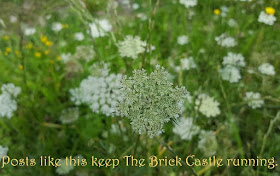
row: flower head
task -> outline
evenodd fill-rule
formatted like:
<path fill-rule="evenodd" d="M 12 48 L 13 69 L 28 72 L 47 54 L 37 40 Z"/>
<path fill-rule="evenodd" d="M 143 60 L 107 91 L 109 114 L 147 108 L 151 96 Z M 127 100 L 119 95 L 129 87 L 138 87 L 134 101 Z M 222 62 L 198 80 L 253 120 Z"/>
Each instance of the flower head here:
<path fill-rule="evenodd" d="M 266 7 L 265 12 L 270 15 L 274 15 L 276 11 L 273 7 Z"/>
<path fill-rule="evenodd" d="M 60 175 L 65 175 L 70 173 L 68 172 L 71 172 L 74 168 L 74 167 L 72 164 L 71 166 L 69 161 L 68 159 L 68 164 L 65 158 L 61 159 L 59 163 L 61 165 L 56 168 L 56 173 L 58 173 Z"/>
<path fill-rule="evenodd" d="M 216 42 L 221 46 L 226 47 L 233 47 L 237 45 L 237 43 L 233 37 L 227 36 L 226 34 L 222 34 L 219 36 L 215 37 Z"/>
<path fill-rule="evenodd" d="M 63 124 L 67 124 L 75 122 L 79 117 L 79 109 L 77 108 L 70 108 L 63 110 L 61 115 L 59 119 L 60 119 L 60 120 Z"/>
<path fill-rule="evenodd" d="M 273 65 L 272 65 L 268 63 L 264 63 L 258 67 L 258 69 L 260 72 L 260 73 L 271 76 L 275 75 L 275 71 Z"/>
<path fill-rule="evenodd" d="M 253 109 L 260 108 L 264 103 L 264 102 L 261 98 L 261 97 L 260 93 L 256 92 L 258 93 L 252 92 L 246 92 L 245 99 L 244 97 L 245 101 L 248 101 L 248 106 L 249 106 Z"/>
<path fill-rule="evenodd" d="M 149 75 L 148 75 L 144 69 L 138 70 L 133 71 L 133 75 L 130 78 L 124 77 L 121 82 L 122 87 L 122 91 L 124 94 L 122 101 L 118 103 L 117 108 L 118 113 L 122 116 L 126 117 L 131 120 L 132 128 L 140 134 L 147 133 L 150 137 L 157 136 L 164 132 L 163 128 L 163 124 L 171 120 L 169 119 L 180 117 L 183 101 L 187 94 L 185 87 L 180 87 L 173 88 L 173 84 L 168 81 L 168 72 L 162 67 L 156 65 L 156 70 Z"/>
<path fill-rule="evenodd" d="M 198 134 L 200 130 L 200 128 L 193 123 L 193 119 L 192 118 L 188 118 L 182 117 L 183 118 L 179 118 L 178 122 L 174 124 L 173 132 L 181 137 L 182 140 L 191 140 L 193 136 Z"/>
<path fill-rule="evenodd" d="M 180 45 L 184 45 L 188 43 L 189 41 L 189 40 L 188 36 L 184 35 L 182 35 L 177 38 L 177 43 Z"/>
<path fill-rule="evenodd" d="M 179 0 L 179 3 L 183 5 L 187 8 L 193 7 L 197 5 L 197 0 Z"/>
<path fill-rule="evenodd" d="M 93 38 L 96 38 L 105 36 L 106 33 L 112 30 L 112 26 L 109 22 L 109 21 L 105 19 L 100 19 L 102 20 L 97 20 L 94 22 L 89 24 L 90 30 L 89 32 Z"/>
<path fill-rule="evenodd" d="M 2 157 L 6 156 L 8 151 L 8 147 L 4 147 L 0 145 L 0 161 L 1 163 Z"/>
<path fill-rule="evenodd" d="M 210 156 L 215 155 L 217 150 L 218 146 L 217 140 L 215 135 L 214 132 L 210 131 L 205 131 L 201 133 L 200 140 L 198 143 L 198 148 L 203 152 L 205 156 Z"/>
<path fill-rule="evenodd" d="M 223 80 L 226 80 L 230 82 L 231 83 L 237 83 L 241 78 L 240 72 L 238 68 L 233 66 L 227 65 L 227 66 L 219 70 L 219 72 Z"/>
<path fill-rule="evenodd" d="M 205 94 L 200 94 L 195 101 L 195 109 L 199 110 L 201 113 L 207 117 L 214 117 L 220 114 L 220 110 L 219 107 L 220 103 L 218 102 L 213 98 Z"/>
<path fill-rule="evenodd" d="M 214 11 L 213 11 L 215 15 L 220 15 L 221 12 L 220 9 L 214 9 Z"/>
<path fill-rule="evenodd" d="M 277 19 L 274 15 L 266 13 L 267 12 L 261 11 L 260 16 L 259 14 L 258 20 L 261 24 L 262 23 L 269 25 L 273 25 Z"/>
<path fill-rule="evenodd" d="M 135 59 L 138 57 L 138 54 L 143 53 L 145 50 L 146 44 L 147 46 L 146 42 L 141 40 L 139 36 L 134 37 L 129 35 L 127 36 L 126 36 L 124 41 L 119 42 L 119 52 L 122 57 L 129 57 Z"/>
<path fill-rule="evenodd" d="M 223 59 L 223 65 L 227 65 L 239 67 L 244 67 L 245 65 L 244 57 L 240 54 L 236 54 L 236 53 L 229 52 Z"/>

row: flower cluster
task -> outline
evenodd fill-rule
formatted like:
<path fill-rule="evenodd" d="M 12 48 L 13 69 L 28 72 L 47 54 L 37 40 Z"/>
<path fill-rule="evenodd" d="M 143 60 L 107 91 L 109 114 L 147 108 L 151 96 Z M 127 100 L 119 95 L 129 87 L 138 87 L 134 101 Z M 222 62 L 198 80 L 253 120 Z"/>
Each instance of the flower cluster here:
<path fill-rule="evenodd" d="M 184 99 L 187 94 L 185 87 L 180 87 L 173 88 L 173 84 L 168 81 L 168 72 L 164 68 L 157 65 L 155 71 L 148 75 L 144 69 L 138 70 L 133 71 L 133 76 L 128 78 L 125 76 L 121 82 L 122 86 L 122 90 L 124 94 L 123 100 L 117 105 L 117 110 L 120 114 L 122 116 L 129 118 L 131 121 L 132 128 L 140 134 L 147 133 L 150 137 L 157 136 L 164 132 L 163 127 L 164 123 L 170 121 L 170 119 L 179 117 L 182 111 L 181 110 Z"/>
<path fill-rule="evenodd" d="M 109 22 L 109 21 L 105 19 L 101 19 L 89 24 L 90 30 L 89 32 L 90 34 L 93 38 L 104 37 L 106 33 L 111 31 L 112 30 L 112 26 Z"/>
<path fill-rule="evenodd" d="M 143 53 L 147 44 L 146 42 L 141 40 L 139 36 L 134 37 L 129 35 L 127 36 L 126 36 L 124 41 L 119 42 L 118 46 L 120 55 L 122 57 L 129 57 L 135 59 L 137 59 L 138 54 Z"/>
<path fill-rule="evenodd" d="M 239 79 L 241 79 L 241 77 L 239 69 L 240 67 L 244 67 L 245 65 L 244 57 L 240 54 L 236 54 L 236 53 L 229 52 L 227 56 L 224 57 L 223 62 L 224 68 L 220 69 L 220 73 L 223 80 L 226 80 L 232 83 L 234 83 L 238 82 Z"/>
<path fill-rule="evenodd" d="M 21 90 L 21 88 L 20 87 L 16 87 L 14 84 L 10 83 L 6 84 L 3 84 L 1 88 L 2 93 L 0 96 L 0 117 L 6 117 L 10 118 L 13 116 L 13 112 L 17 110 L 17 106 L 16 97 L 20 94 Z"/>
<path fill-rule="evenodd" d="M 95 55 L 95 53 L 93 47 L 89 46 L 77 46 L 76 49 L 75 55 L 74 53 L 71 57 L 71 59 L 78 60 L 86 60 L 84 61 L 88 62 L 93 59 L 93 58 Z"/>
<path fill-rule="evenodd" d="M 61 115 L 59 119 L 60 119 L 60 121 L 64 124 L 69 124 L 75 122 L 79 117 L 79 110 L 76 106 L 75 108 L 70 108 L 63 110 Z"/>
<path fill-rule="evenodd" d="M 259 72 L 263 74 L 271 76 L 275 75 L 275 71 L 273 65 L 272 65 L 268 63 L 264 63 L 258 67 Z"/>
<path fill-rule="evenodd" d="M 4 147 L 0 145 L 0 161 L 1 163 L 1 158 L 7 155 L 8 149 L 7 147 Z"/>
<path fill-rule="evenodd" d="M 193 7 L 197 5 L 197 0 L 179 0 L 179 3 L 183 5 L 187 8 Z"/>
<path fill-rule="evenodd" d="M 183 45 L 188 44 L 189 40 L 188 36 L 184 35 L 182 35 L 177 38 L 177 42 L 179 45 Z"/>
<path fill-rule="evenodd" d="M 256 92 L 258 93 L 252 92 L 246 92 L 245 99 L 244 97 L 245 101 L 249 102 L 248 103 L 248 107 L 249 106 L 253 109 L 260 108 L 264 103 L 264 102 L 261 98 L 261 97 L 260 93 Z"/>
<path fill-rule="evenodd" d="M 195 109 L 197 110 L 207 117 L 214 117 L 220 114 L 220 110 L 219 107 L 220 103 L 218 102 L 213 98 L 205 94 L 200 94 L 195 101 Z"/>
<path fill-rule="evenodd" d="M 263 23 L 269 25 L 273 25 L 277 19 L 274 15 L 275 11 L 276 10 L 270 7 L 268 7 L 267 9 L 266 7 L 266 12 L 262 11 L 261 12 L 258 18 L 258 22 Z"/>
<path fill-rule="evenodd" d="M 221 46 L 224 47 L 233 47 L 237 45 L 237 43 L 233 37 L 227 36 L 226 34 L 222 34 L 219 36 L 215 37 L 216 42 Z"/>
<path fill-rule="evenodd" d="M 193 123 L 193 119 L 191 118 L 185 118 L 183 117 L 179 119 L 177 123 L 174 123 L 174 125 L 173 132 L 181 137 L 182 140 L 187 140 L 187 141 L 192 139 L 192 137 L 196 135 L 200 132 L 200 128 Z"/>
<path fill-rule="evenodd" d="M 198 143 L 198 148 L 203 152 L 206 157 L 215 155 L 218 148 L 218 145 L 216 137 L 214 133 L 215 132 L 209 131 L 203 131 L 200 136 L 201 139 L 200 140 Z"/>
<path fill-rule="evenodd" d="M 182 70 L 189 70 L 197 67 L 196 63 L 194 61 L 193 57 L 187 57 L 189 58 L 185 58 L 181 59 L 181 67 L 178 67 L 176 67 L 176 71 L 177 71 L 181 70 L 179 69 L 182 68 Z"/>
<path fill-rule="evenodd" d="M 56 168 L 56 173 L 60 175 L 65 175 L 69 174 L 73 169 L 74 171 L 74 167 L 72 164 L 71 166 L 68 159 L 68 164 L 65 158 L 61 159 L 59 163 L 61 165 Z"/>
<path fill-rule="evenodd" d="M 77 105 L 79 105 L 83 103 L 89 105 L 93 112 L 100 113 L 102 113 L 108 116 L 113 114 L 112 113 L 116 110 L 114 108 L 118 101 L 122 97 L 122 93 L 120 89 L 121 84 L 120 83 L 122 76 L 121 74 L 109 74 L 109 71 L 105 71 L 99 76 L 89 76 L 81 82 L 79 87 L 70 90 L 71 96 L 71 100 Z"/>

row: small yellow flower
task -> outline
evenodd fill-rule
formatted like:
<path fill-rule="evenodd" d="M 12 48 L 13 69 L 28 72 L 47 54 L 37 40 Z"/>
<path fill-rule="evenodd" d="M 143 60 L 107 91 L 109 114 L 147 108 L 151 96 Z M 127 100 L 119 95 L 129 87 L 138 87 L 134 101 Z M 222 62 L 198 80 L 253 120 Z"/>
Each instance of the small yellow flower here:
<path fill-rule="evenodd" d="M 48 40 L 47 36 L 41 36 L 40 40 L 43 44 L 44 43 Z"/>
<path fill-rule="evenodd" d="M 6 50 L 4 53 L 5 57 L 6 56 L 9 54 Z"/>
<path fill-rule="evenodd" d="M 4 40 L 8 40 L 9 38 L 9 36 L 5 35 L 4 38 Z"/>
<path fill-rule="evenodd" d="M 60 61 L 61 60 L 61 56 L 57 56 L 57 60 Z"/>
<path fill-rule="evenodd" d="M 23 65 L 19 65 L 19 69 L 22 70 L 23 70 Z"/>
<path fill-rule="evenodd" d="M 216 15 L 218 15 L 222 12 L 218 9 L 214 9 L 214 14 Z"/>
<path fill-rule="evenodd" d="M 33 47 L 33 43 L 29 42 L 26 46 L 27 49 L 32 49 Z"/>
<path fill-rule="evenodd" d="M 47 41 L 46 40 L 45 45 L 49 47 L 50 45 L 51 47 L 53 43 L 51 41 Z"/>
<path fill-rule="evenodd" d="M 62 24 L 63 29 L 64 28 L 68 28 L 70 26 L 67 24 Z"/>
<path fill-rule="evenodd" d="M 35 52 L 34 56 L 35 54 L 35 57 L 40 58 L 42 54 L 39 52 Z"/>
<path fill-rule="evenodd" d="M 11 53 L 11 48 L 7 47 L 6 46 L 5 51 L 9 53 L 10 51 Z"/>
<path fill-rule="evenodd" d="M 20 53 L 19 50 L 16 50 L 15 53 L 17 56 L 18 57 L 20 57 Z"/>
<path fill-rule="evenodd" d="M 49 50 L 45 50 L 44 53 L 46 55 L 48 55 L 50 51 Z"/>
<path fill-rule="evenodd" d="M 50 64 L 53 65 L 54 64 L 54 60 L 50 60 Z"/>
<path fill-rule="evenodd" d="M 273 7 L 266 7 L 265 12 L 266 10 L 266 13 L 270 15 L 274 15 L 276 11 Z"/>

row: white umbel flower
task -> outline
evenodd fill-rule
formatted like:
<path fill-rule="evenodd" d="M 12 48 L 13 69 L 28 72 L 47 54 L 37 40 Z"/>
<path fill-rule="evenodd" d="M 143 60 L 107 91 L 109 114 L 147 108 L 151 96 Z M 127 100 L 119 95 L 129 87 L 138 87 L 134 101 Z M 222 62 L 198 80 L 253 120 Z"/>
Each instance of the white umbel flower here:
<path fill-rule="evenodd" d="M 90 76 L 81 82 L 79 87 L 74 89 L 70 90 L 71 95 L 71 99 L 76 105 L 85 104 L 89 105 L 93 112 L 106 114 L 104 115 L 108 116 L 113 115 L 115 109 L 114 109 L 117 103 L 122 97 L 122 92 L 120 89 L 121 86 L 120 81 L 122 79 L 122 75 L 120 74 L 109 74 L 108 72 L 104 72 L 104 74 L 99 76 Z"/>
<path fill-rule="evenodd" d="M 78 41 L 80 41 L 84 40 L 84 34 L 82 32 L 78 32 L 74 34 L 74 39 Z"/>
<path fill-rule="evenodd" d="M 223 58 L 223 65 L 227 65 L 239 67 L 244 67 L 246 65 L 244 59 L 244 57 L 240 54 L 238 54 L 230 52 Z"/>
<path fill-rule="evenodd" d="M 218 102 L 213 98 L 205 94 L 200 94 L 195 101 L 195 109 L 197 110 L 207 117 L 215 117 L 220 114 L 220 110 L 219 107 L 220 103 Z"/>
<path fill-rule="evenodd" d="M 67 63 L 69 61 L 71 54 L 72 53 L 62 53 L 61 56 L 62 61 L 65 63 Z"/>
<path fill-rule="evenodd" d="M 16 87 L 13 83 L 6 83 L 8 84 L 3 84 L 1 88 L 2 93 L 5 94 L 5 93 L 10 95 L 14 97 L 16 97 L 21 93 L 21 89 L 20 87 Z"/>
<path fill-rule="evenodd" d="M 177 38 L 177 42 L 179 45 L 183 45 L 188 44 L 189 40 L 188 36 L 184 35 L 182 35 Z"/>
<path fill-rule="evenodd" d="M 198 148 L 203 152 L 206 157 L 215 155 L 218 148 L 218 143 L 215 135 L 214 132 L 210 131 L 205 131 L 201 133 L 200 138 L 201 138 L 199 142 L 198 143 Z"/>
<path fill-rule="evenodd" d="M 71 167 L 68 159 L 68 163 L 66 163 L 66 159 L 62 158 L 64 159 L 61 159 L 59 163 L 61 165 L 56 168 L 56 173 L 60 175 L 65 175 L 69 174 L 73 169 L 74 171 L 74 167 L 72 164 Z"/>
<path fill-rule="evenodd" d="M 177 70 L 179 73 L 180 69 L 181 68 L 183 69 L 181 70 L 188 70 L 193 69 L 197 67 L 196 63 L 194 61 L 193 57 L 187 57 L 189 58 L 185 58 L 181 59 L 181 67 L 178 67 L 176 68 L 176 72 Z"/>
<path fill-rule="evenodd" d="M 272 65 L 268 63 L 264 63 L 258 67 L 259 72 L 263 74 L 271 76 L 275 75 L 275 71 L 273 65 Z"/>
<path fill-rule="evenodd" d="M 93 38 L 104 37 L 106 33 L 111 31 L 112 30 L 112 26 L 107 19 L 101 19 L 89 24 L 90 30 L 89 32 Z"/>
<path fill-rule="evenodd" d="M 224 47 L 233 47 L 237 45 L 237 43 L 233 37 L 227 36 L 226 34 L 222 34 L 219 36 L 215 37 L 216 42 L 221 46 Z"/>
<path fill-rule="evenodd" d="M 129 35 L 127 35 L 124 41 L 119 42 L 118 46 L 119 50 L 120 56 L 125 57 L 129 57 L 135 59 L 137 59 L 138 55 L 139 54 L 144 52 L 147 44 L 146 42 L 141 40 L 139 36 L 134 37 Z"/>
<path fill-rule="evenodd" d="M 245 101 L 248 101 L 248 106 L 249 106 L 253 109 L 260 108 L 264 103 L 264 102 L 261 98 L 261 97 L 260 93 L 256 92 L 258 93 L 252 92 L 246 92 L 245 99 L 244 97 Z"/>
<path fill-rule="evenodd" d="M 186 140 L 188 141 L 192 139 L 192 137 L 198 134 L 200 130 L 200 128 L 193 123 L 193 119 L 191 118 L 187 118 L 181 117 L 183 118 L 179 118 L 178 122 L 174 124 L 173 132 L 181 137 L 182 140 Z"/>
<path fill-rule="evenodd" d="M 76 47 L 76 51 L 71 57 L 72 59 L 77 60 L 85 60 L 87 62 L 91 61 L 94 57 L 95 56 L 95 52 L 92 46 L 80 45 L 82 46 L 78 46 Z"/>
<path fill-rule="evenodd" d="M 61 23 L 57 22 L 56 22 L 52 24 L 52 29 L 54 32 L 58 32 L 62 30 L 63 29 L 63 25 Z"/>
<path fill-rule="evenodd" d="M 226 80 L 232 83 L 237 83 L 241 78 L 241 77 L 239 69 L 233 66 L 231 66 L 229 65 L 219 70 L 219 72 L 223 80 Z"/>
<path fill-rule="evenodd" d="M 263 23 L 269 25 L 273 25 L 277 19 L 274 15 L 267 14 L 266 12 L 262 11 L 261 12 L 258 18 L 258 22 Z"/>
<path fill-rule="evenodd" d="M 197 5 L 197 0 L 179 0 L 179 3 L 183 5 L 187 8 L 193 7 Z"/>
<path fill-rule="evenodd" d="M 0 163 L 2 159 L 2 157 L 7 156 L 8 151 L 8 147 L 4 147 L 0 145 Z"/>

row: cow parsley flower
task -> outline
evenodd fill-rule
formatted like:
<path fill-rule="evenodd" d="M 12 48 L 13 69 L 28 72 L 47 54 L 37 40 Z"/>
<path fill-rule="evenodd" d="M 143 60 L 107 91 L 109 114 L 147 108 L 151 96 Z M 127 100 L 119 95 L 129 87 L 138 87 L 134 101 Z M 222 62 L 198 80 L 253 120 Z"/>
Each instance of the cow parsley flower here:
<path fill-rule="evenodd" d="M 102 113 L 108 116 L 112 115 L 112 113 L 116 111 L 115 110 L 114 108 L 119 100 L 122 98 L 122 92 L 120 89 L 121 86 L 120 81 L 123 75 L 119 74 L 111 74 L 107 73 L 109 74 L 105 74 L 98 76 L 90 76 L 85 79 L 81 82 L 79 87 L 70 90 L 71 96 L 71 100 L 77 105 L 84 104 L 82 103 L 89 105 L 93 112 L 100 113 Z"/>
<path fill-rule="evenodd" d="M 188 57 L 190 58 L 185 58 L 181 59 L 181 68 L 180 66 L 176 67 L 176 71 L 179 72 L 182 67 L 182 70 L 189 70 L 197 67 L 196 63 L 194 61 L 193 57 Z"/>
<path fill-rule="evenodd" d="M 200 130 L 200 128 L 193 123 L 193 119 L 191 118 L 187 118 L 181 117 L 183 118 L 179 118 L 178 122 L 174 124 L 173 132 L 181 137 L 182 140 L 186 140 L 188 141 L 192 139 L 192 137 L 198 134 Z"/>
<path fill-rule="evenodd" d="M 264 103 L 264 102 L 261 98 L 261 97 L 260 93 L 256 92 L 258 93 L 252 92 L 246 92 L 246 94 L 244 100 L 247 101 L 248 101 L 248 106 L 249 106 L 253 109 L 260 108 Z"/>
<path fill-rule="evenodd" d="M 97 20 L 94 22 L 89 24 L 90 30 L 89 32 L 93 38 L 104 37 L 106 33 L 111 31 L 112 30 L 112 26 L 108 20 L 106 19 L 100 19 L 102 20 Z"/>
<path fill-rule="evenodd" d="M 77 60 L 85 60 L 87 62 L 91 61 L 94 58 L 95 54 L 94 50 L 92 46 L 78 46 L 76 47 L 76 51 L 71 57 L 72 59 Z"/>
<path fill-rule="evenodd" d="M 201 138 L 199 142 L 198 143 L 198 148 L 203 152 L 206 157 L 215 155 L 218 148 L 218 143 L 215 135 L 214 132 L 210 131 L 205 131 L 201 133 L 200 138 Z"/>
<path fill-rule="evenodd" d="M 56 22 L 52 24 L 52 29 L 54 32 L 58 32 L 62 30 L 63 29 L 63 25 L 61 23 L 57 22 Z"/>
<path fill-rule="evenodd" d="M 272 65 L 268 63 L 264 63 L 258 67 L 259 72 L 263 74 L 271 76 L 275 75 L 275 71 L 273 65 Z"/>
<path fill-rule="evenodd" d="M 237 45 L 237 43 L 233 37 L 227 36 L 226 34 L 222 34 L 219 36 L 215 37 L 216 42 L 221 46 L 224 47 L 233 47 Z"/>
<path fill-rule="evenodd" d="M 69 124 L 75 122 L 79 117 L 79 109 L 75 107 L 76 108 L 70 108 L 63 110 L 61 115 L 59 119 L 60 119 L 60 121 L 64 124 Z"/>
<path fill-rule="evenodd" d="M 84 34 L 81 32 L 76 33 L 74 35 L 74 39 L 78 41 L 80 41 L 84 40 Z"/>
<path fill-rule="evenodd" d="M 129 58 L 137 59 L 138 55 L 139 54 L 144 52 L 147 44 L 145 41 L 141 41 L 140 37 L 138 36 L 134 37 L 129 35 L 127 35 L 124 41 L 119 42 L 118 46 L 119 50 L 120 56 L 125 57 L 131 57 Z"/>
<path fill-rule="evenodd" d="M 8 147 L 4 147 L 0 145 L 0 163 L 2 159 L 2 157 L 7 156 L 8 151 Z"/>
<path fill-rule="evenodd" d="M 68 159 L 68 163 L 67 163 L 65 158 L 61 159 L 59 163 L 61 165 L 56 168 L 56 173 L 60 175 L 65 175 L 69 174 L 73 169 L 74 171 L 74 167 L 72 164 L 71 166 Z"/>
<path fill-rule="evenodd" d="M 262 11 L 261 12 L 258 18 L 258 22 L 263 23 L 269 25 L 273 25 L 277 19 L 273 14 L 267 14 L 266 12 Z"/>
<path fill-rule="evenodd" d="M 6 84 L 3 84 L 1 88 L 2 93 L 0 96 L 0 117 L 4 117 L 11 118 L 13 115 L 14 111 L 18 110 L 17 109 L 17 105 L 16 98 L 19 94 L 21 92 L 21 88 L 20 87 L 16 87 L 14 84 L 10 83 Z"/>
<path fill-rule="evenodd" d="M 236 53 L 229 52 L 223 59 L 223 65 L 227 65 L 239 67 L 244 67 L 245 65 L 244 57 L 240 54 L 236 54 Z"/>
<path fill-rule="evenodd" d="M 225 67 L 219 70 L 219 72 L 223 80 L 226 80 L 230 82 L 231 83 L 237 83 L 241 78 L 241 77 L 239 69 L 233 66 L 228 65 L 228 66 Z"/>
<path fill-rule="evenodd" d="M 164 123 L 169 122 L 171 118 L 176 118 L 180 116 L 183 102 L 187 94 L 185 87 L 180 87 L 173 88 L 173 84 L 168 81 L 168 72 L 164 68 L 157 65 L 155 71 L 148 75 L 144 69 L 138 70 L 133 71 L 133 75 L 127 79 L 126 75 L 121 81 L 122 89 L 121 89 L 124 94 L 122 101 L 118 103 L 117 110 L 121 116 L 126 117 L 131 120 L 132 129 L 140 133 L 138 134 L 147 133 L 151 137 L 157 136 L 164 132 L 163 127 Z"/>
<path fill-rule="evenodd" d="M 177 42 L 179 45 L 183 45 L 188 44 L 189 40 L 188 36 L 184 35 L 182 35 L 177 38 Z"/>
<path fill-rule="evenodd" d="M 195 109 L 197 110 L 207 117 L 214 117 L 220 114 L 220 110 L 219 107 L 220 103 L 218 102 L 213 98 L 205 94 L 200 94 L 195 101 Z"/>
<path fill-rule="evenodd" d="M 197 5 L 197 0 L 179 0 L 179 3 L 183 5 L 187 8 L 193 7 Z"/>
<path fill-rule="evenodd" d="M 61 56 L 62 61 L 65 63 L 67 63 L 69 61 L 71 54 L 72 53 L 62 53 Z"/>
<path fill-rule="evenodd" d="M 36 30 L 36 28 L 28 27 L 24 29 L 24 34 L 25 36 L 29 36 L 35 34 Z"/>

